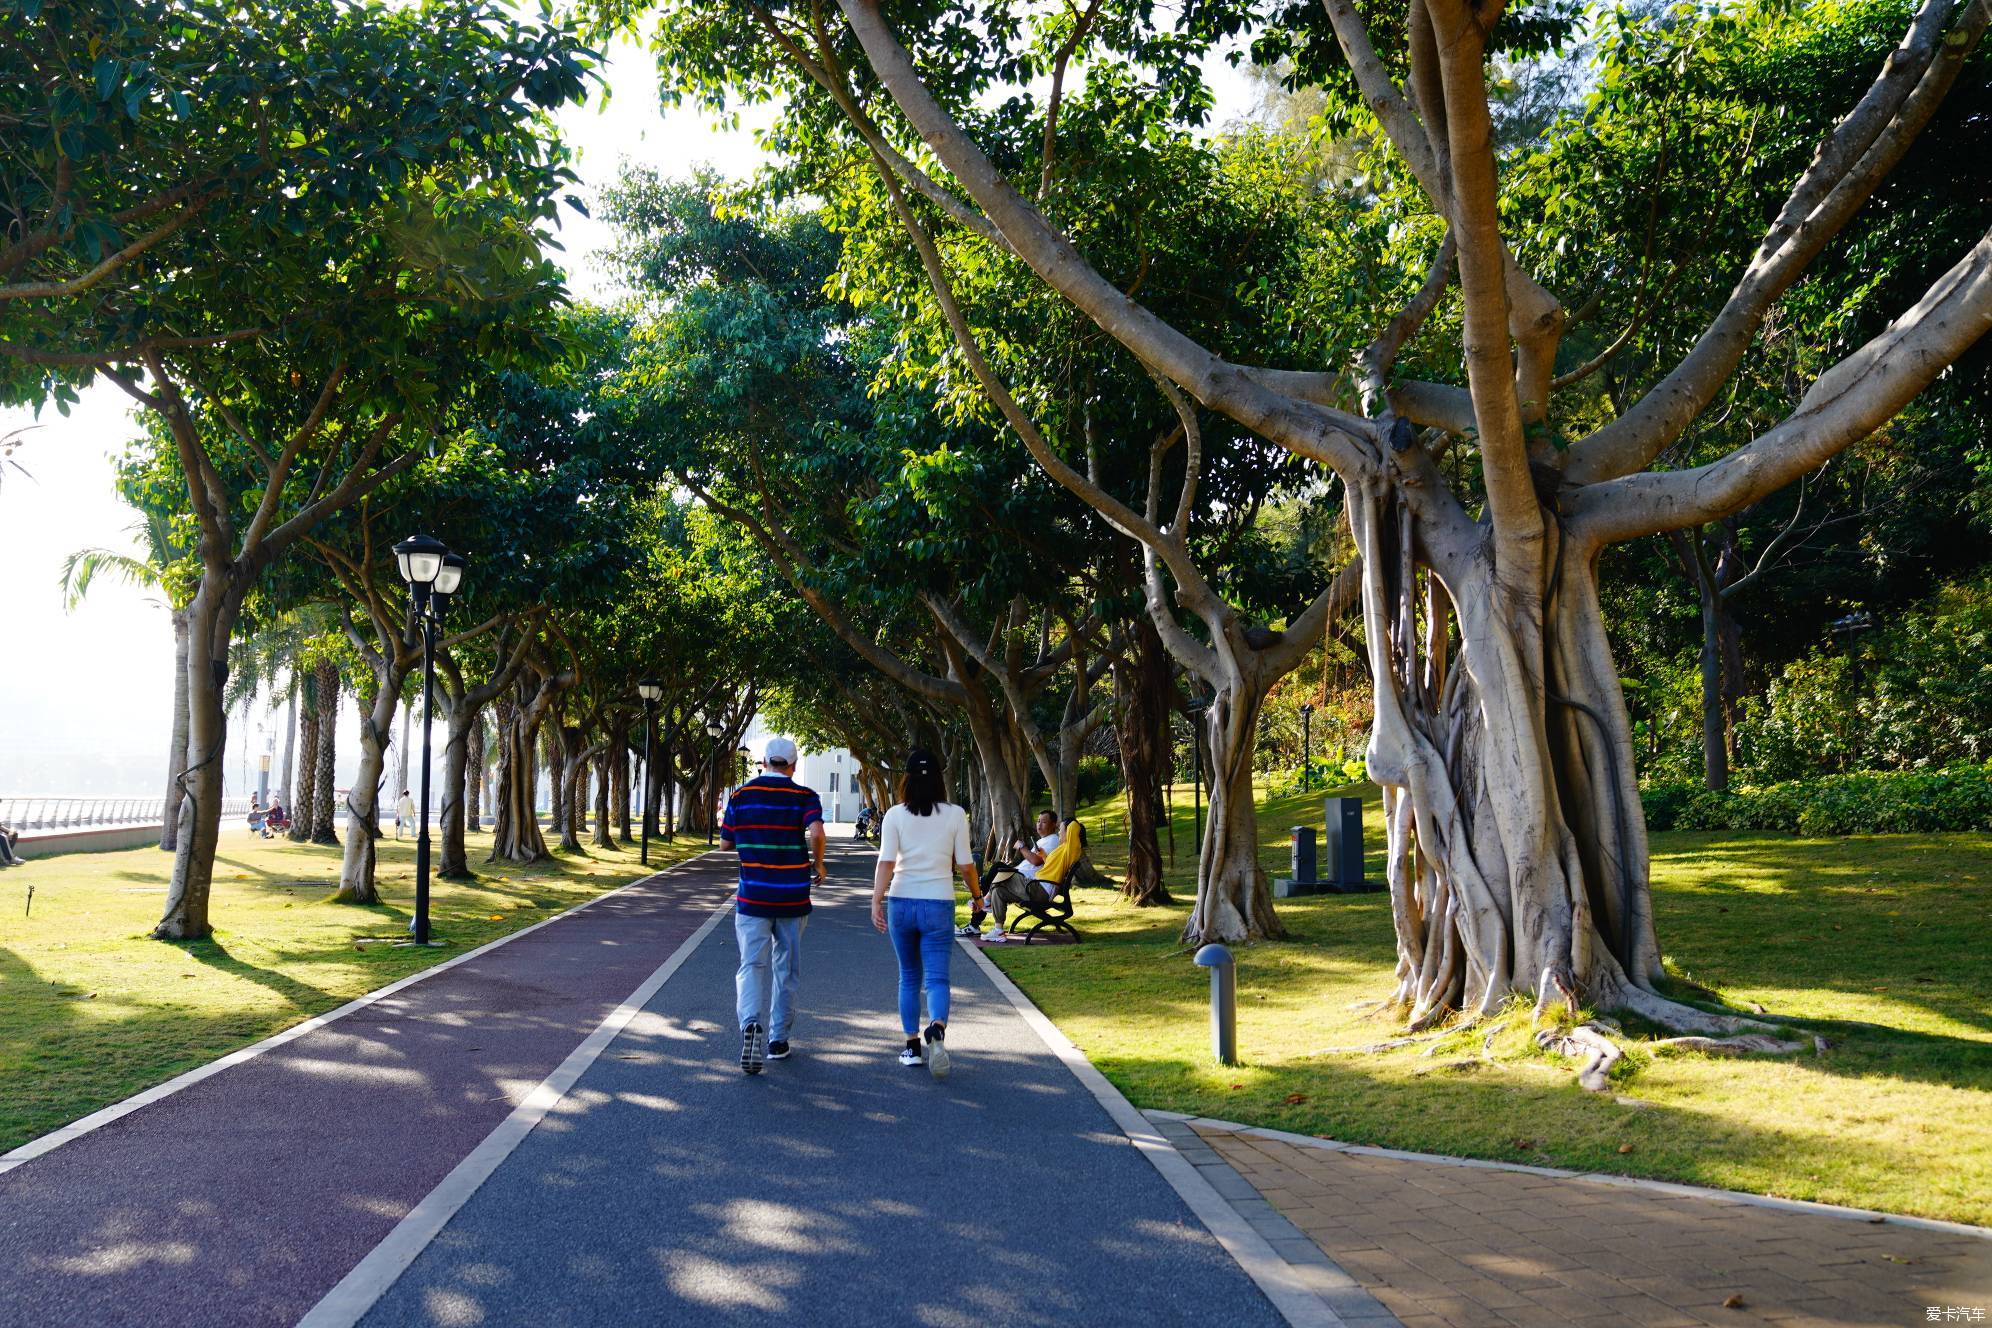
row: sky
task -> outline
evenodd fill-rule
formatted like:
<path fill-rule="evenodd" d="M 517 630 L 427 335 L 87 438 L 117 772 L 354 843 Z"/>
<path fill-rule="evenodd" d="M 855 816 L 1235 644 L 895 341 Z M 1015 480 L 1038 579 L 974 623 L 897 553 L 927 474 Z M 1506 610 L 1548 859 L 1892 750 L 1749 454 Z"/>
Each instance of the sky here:
<path fill-rule="evenodd" d="M 0 437 L 25 428 L 14 468 L 0 475 L 0 565 L 7 586 L 0 604 L 0 797 L 34 795 L 158 796 L 163 787 L 173 685 L 173 645 L 169 614 L 157 593 L 100 581 L 73 613 L 66 609 L 58 582 L 65 557 L 88 546 L 138 554 L 130 529 L 136 517 L 113 492 L 114 460 L 139 433 L 124 394 L 106 384 L 91 388 L 68 417 L 0 408 Z M 559 119 L 562 136 L 576 149 L 586 197 L 615 179 L 626 162 L 646 165 L 669 177 L 708 166 L 727 178 L 745 177 L 764 159 L 753 134 L 772 119 L 766 108 L 728 129 L 689 109 L 660 109 L 652 60 L 635 45 L 612 47 L 604 74 L 611 96 L 566 110 Z M 605 296 L 611 288 L 600 258 L 610 239 L 606 226 L 563 210 L 562 237 L 571 290 L 580 298 Z M 231 795 L 254 785 L 255 752 L 274 744 L 281 759 L 285 719 L 258 700 L 244 724 L 239 712 L 232 726 L 226 775 Z M 1211 71 L 1219 102 L 1218 124 L 1245 112 L 1252 96 L 1241 74 L 1215 65 Z M 352 719 L 342 714 L 340 780 L 343 784 L 356 764 Z"/>

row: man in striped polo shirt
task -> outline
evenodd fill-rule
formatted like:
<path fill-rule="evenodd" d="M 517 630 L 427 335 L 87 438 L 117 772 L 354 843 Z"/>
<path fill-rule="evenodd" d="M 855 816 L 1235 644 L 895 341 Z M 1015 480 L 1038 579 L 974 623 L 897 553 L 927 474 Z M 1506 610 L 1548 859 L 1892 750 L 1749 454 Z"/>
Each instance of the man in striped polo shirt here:
<path fill-rule="evenodd" d="M 720 832 L 722 845 L 739 853 L 735 927 L 740 959 L 736 980 L 737 1009 L 743 1040 L 740 1063 L 746 1074 L 759 1074 L 766 1060 L 788 1057 L 795 991 L 799 977 L 801 936 L 811 907 L 811 884 L 824 882 L 826 838 L 819 796 L 792 778 L 799 754 L 793 740 L 772 736 L 764 748 L 765 772 L 741 785 L 727 803 Z"/>

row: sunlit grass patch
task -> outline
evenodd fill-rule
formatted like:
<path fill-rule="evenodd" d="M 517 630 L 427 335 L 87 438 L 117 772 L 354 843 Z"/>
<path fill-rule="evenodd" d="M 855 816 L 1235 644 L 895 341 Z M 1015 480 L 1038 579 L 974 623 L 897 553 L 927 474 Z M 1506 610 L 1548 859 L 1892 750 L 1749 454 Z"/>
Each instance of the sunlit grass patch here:
<path fill-rule="evenodd" d="M 1483 1057 L 1484 1029 L 1375 1054 L 1338 1050 L 1392 1038 L 1398 1027 L 1363 1008 L 1389 994 L 1395 954 L 1385 895 L 1317 896 L 1279 903 L 1292 938 L 1238 953 L 1241 1067 L 1218 1067 L 1209 1054 L 1207 976 L 1178 951 L 1185 908 L 1132 909 L 1107 890 L 1080 890 L 1077 918 L 1084 945 L 994 950 L 999 963 L 1137 1104 L 1395 1147 L 1647 1176 L 1980 1223 L 1992 1222 L 1992 977 L 1983 939 L 1992 904 L 1992 836 L 1966 834 L 1801 841 L 1772 835 L 1679 832 L 1655 836 L 1655 911 L 1670 970 L 1738 1006 L 1803 1017 L 1832 1043 L 1824 1057 L 1718 1059 L 1702 1055 L 1646 1056 L 1635 1042 L 1606 1095 L 1580 1090 L 1571 1064 L 1535 1049 L 1524 1017 L 1503 1026 Z M 1260 827 L 1267 869 L 1285 873 L 1288 826 L 1321 814 L 1318 794 L 1270 800 Z M 1097 860 L 1112 874 L 1125 857 L 1117 802 L 1087 810 Z M 1188 800 L 1177 790 L 1177 856 L 1171 884 L 1186 905 L 1193 866 Z M 1372 874 L 1380 870 L 1381 828 L 1372 792 L 1367 814 Z"/>

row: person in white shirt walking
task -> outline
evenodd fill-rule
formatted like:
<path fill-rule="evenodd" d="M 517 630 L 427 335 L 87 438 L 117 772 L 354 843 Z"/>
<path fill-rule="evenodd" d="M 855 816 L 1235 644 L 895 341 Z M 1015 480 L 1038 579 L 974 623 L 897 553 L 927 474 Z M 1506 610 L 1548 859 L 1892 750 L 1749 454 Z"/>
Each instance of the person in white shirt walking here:
<path fill-rule="evenodd" d="M 949 962 L 954 942 L 955 874 L 960 873 L 979 908 L 982 895 L 970 847 L 967 815 L 960 806 L 947 802 L 938 759 L 931 753 L 917 748 L 909 756 L 900 802 L 887 810 L 882 820 L 872 899 L 872 925 L 891 938 L 899 963 L 898 1007 L 906 1043 L 898 1058 L 905 1067 L 925 1062 L 936 1079 L 946 1079 L 952 1064 L 944 1039 L 950 1010 Z M 921 990 L 925 989 L 929 1023 L 923 1035 L 918 1027 Z"/>
<path fill-rule="evenodd" d="M 401 839 L 405 828 L 411 838 L 415 836 L 417 815 L 417 808 L 410 789 L 403 789 L 396 807 L 395 824 L 395 839 Z"/>

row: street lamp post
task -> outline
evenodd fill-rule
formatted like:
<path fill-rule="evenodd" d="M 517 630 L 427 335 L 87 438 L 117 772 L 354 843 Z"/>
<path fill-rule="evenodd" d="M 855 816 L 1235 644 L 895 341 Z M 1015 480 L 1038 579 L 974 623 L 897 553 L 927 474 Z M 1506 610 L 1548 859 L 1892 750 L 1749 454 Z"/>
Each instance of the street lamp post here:
<path fill-rule="evenodd" d="M 642 822 L 640 862 L 648 865 L 648 843 L 650 828 L 649 780 L 654 777 L 653 749 L 654 741 L 654 708 L 664 689 L 660 679 L 644 678 L 638 682 L 638 690 L 644 704 L 644 750 L 641 779 L 639 784 L 640 816 Z"/>
<path fill-rule="evenodd" d="M 393 546 L 402 576 L 408 582 L 422 634 L 423 652 L 423 717 L 418 830 L 416 845 L 417 871 L 413 943 L 421 947 L 431 944 L 429 910 L 430 864 L 430 806 L 433 670 L 436 625 L 450 597 L 458 590 L 467 561 L 431 536 L 415 535 Z"/>
<path fill-rule="evenodd" d="M 708 809 L 709 822 L 708 831 L 708 843 L 710 847 L 715 841 L 716 827 L 719 816 L 717 799 L 719 773 L 717 763 L 717 743 L 724 730 L 722 722 L 718 718 L 709 719 L 705 727 L 711 744 L 708 764 L 709 778 L 707 795 L 710 799 Z"/>
<path fill-rule="evenodd" d="M 1311 789 L 1311 716 L 1315 707 L 1311 704 L 1303 704 L 1300 708 L 1300 713 L 1303 720 L 1303 744 L 1304 756 L 1302 786 L 1303 790 Z"/>

